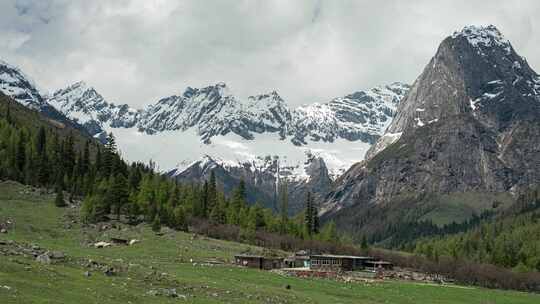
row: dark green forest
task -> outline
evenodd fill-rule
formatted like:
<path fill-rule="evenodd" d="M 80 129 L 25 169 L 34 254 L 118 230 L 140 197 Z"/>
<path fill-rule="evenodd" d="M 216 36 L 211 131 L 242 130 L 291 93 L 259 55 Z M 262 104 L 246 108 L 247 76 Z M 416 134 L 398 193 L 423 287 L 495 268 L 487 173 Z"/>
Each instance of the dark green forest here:
<path fill-rule="evenodd" d="M 499 216 L 483 220 L 480 224 L 464 232 L 443 236 L 425 238 L 415 242 L 414 251 L 436 261 L 442 256 L 451 257 L 455 259 L 465 259 L 480 263 L 488 263 L 508 268 L 512 268 L 517 272 L 540 271 L 540 188 L 533 188 L 521 195 L 515 205 L 509 210 Z"/>
<path fill-rule="evenodd" d="M 58 207 L 64 207 L 69 202 L 82 201 L 81 216 L 86 223 L 95 223 L 112 219 L 121 220 L 134 224 L 147 221 L 157 231 L 163 226 L 185 231 L 194 220 L 205 220 L 217 225 L 233 225 L 241 228 L 241 239 L 252 240 L 257 230 L 301 238 L 337 242 L 339 237 L 332 221 L 320 230 L 317 206 L 309 192 L 305 200 L 306 211 L 294 218 L 287 217 L 288 200 L 284 184 L 280 196 L 282 210 L 277 215 L 257 202 L 247 202 L 245 184 L 242 180 L 229 198 L 224 194 L 212 173 L 209 180 L 190 184 L 181 184 L 155 171 L 152 164 L 126 163 L 119 155 L 114 136 L 109 133 L 105 145 L 75 130 L 65 130 L 65 127 L 44 119 L 3 96 L 0 120 L 0 178 L 13 180 L 55 191 L 57 196 L 55 202 Z"/>

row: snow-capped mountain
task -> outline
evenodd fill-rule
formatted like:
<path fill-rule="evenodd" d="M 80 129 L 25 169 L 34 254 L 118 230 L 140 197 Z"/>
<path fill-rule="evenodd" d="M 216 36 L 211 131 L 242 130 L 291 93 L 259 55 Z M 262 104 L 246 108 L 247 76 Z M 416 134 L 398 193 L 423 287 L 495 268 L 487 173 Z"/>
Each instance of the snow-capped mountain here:
<path fill-rule="evenodd" d="M 371 158 L 390 144 L 396 141 L 404 133 L 434 123 L 451 116 L 472 112 L 476 118 L 489 126 L 503 128 L 516 115 L 524 116 L 534 113 L 523 99 L 540 100 L 540 80 L 538 74 L 530 68 L 524 57 L 517 54 L 511 44 L 494 25 L 486 26 L 467 26 L 448 37 L 431 60 L 417 81 L 425 85 L 423 90 L 413 88 L 406 100 L 399 105 L 398 113 L 384 135 L 368 152 L 367 158 Z M 450 65 L 464 65 L 465 61 L 472 66 L 467 67 L 469 72 L 457 84 L 451 83 L 455 80 L 455 74 L 449 74 L 453 71 L 444 70 Z M 443 75 L 435 79 L 434 75 Z M 457 100 L 449 104 L 448 100 Z M 453 48 L 445 47 L 451 44 Z"/>
<path fill-rule="evenodd" d="M 21 70 L 5 62 L 0 60 L 0 91 L 6 95 L 11 97 L 26 107 L 38 110 L 48 105 L 45 102 L 33 81 L 29 77 L 25 76 Z"/>
<path fill-rule="evenodd" d="M 127 105 L 116 105 L 112 103 L 108 103 L 94 88 L 81 81 L 74 84 L 64 89 L 55 92 L 47 99 L 48 103 L 61 111 L 67 116 L 81 124 L 93 135 L 102 133 L 105 127 L 109 126 L 113 128 L 129 128 L 135 126 L 139 118 L 140 111 L 132 109 Z"/>
<path fill-rule="evenodd" d="M 389 123 L 394 114 L 398 102 L 408 90 L 408 86 L 398 83 L 348 95 L 323 104 L 318 103 L 291 109 L 277 92 L 252 96 L 244 100 L 232 95 L 231 91 L 223 82 L 201 89 L 188 88 L 182 95 L 165 98 L 146 109 L 138 128 L 152 134 L 157 132 L 195 128 L 203 141 L 209 143 L 213 137 L 233 133 L 245 139 L 253 139 L 255 134 L 278 133 L 281 139 L 288 138 L 294 145 L 304 145 L 309 140 L 331 142 L 339 138 L 351 140 L 359 140 L 370 143 L 375 141 Z"/>
<path fill-rule="evenodd" d="M 310 191 L 321 200 L 326 193 L 330 190 L 332 181 L 323 158 L 308 153 L 303 163 L 290 166 L 283 164 L 278 156 L 272 156 L 260 157 L 255 160 L 238 163 L 216 159 L 206 155 L 183 170 L 172 170 L 169 175 L 182 181 L 193 182 L 209 179 L 211 172 L 213 172 L 225 192 L 229 193 L 238 185 L 241 180 L 245 181 L 248 201 L 264 203 L 267 207 L 279 210 L 278 194 L 286 188 L 289 199 L 289 214 L 295 214 L 302 210 L 306 192 Z"/>
<path fill-rule="evenodd" d="M 265 94 L 251 96 L 245 99 L 234 96 L 226 84 L 222 83 L 198 89 L 189 87 L 180 95 L 175 95 L 164 98 L 143 110 L 134 110 L 125 105 L 118 106 L 108 102 L 93 88 L 79 82 L 65 89 L 55 92 L 48 101 L 70 117 L 85 125 L 91 126 L 91 130 L 96 134 L 107 128 L 130 128 L 134 126 L 139 130 L 148 134 L 155 134 L 167 131 L 186 131 L 193 128 L 204 143 L 210 143 L 213 137 L 226 135 L 232 133 L 249 140 L 254 138 L 254 134 L 277 133 L 283 139 L 287 138 L 296 145 L 305 145 L 307 140 L 331 142 L 339 138 L 350 140 L 359 140 L 370 143 L 374 142 L 386 128 L 394 114 L 398 102 L 408 90 L 408 86 L 400 83 L 394 83 L 390 85 L 359 92 L 335 99 L 327 103 L 316 103 L 291 109 L 276 91 Z M 93 126 L 102 127 L 98 129 Z"/>
<path fill-rule="evenodd" d="M 252 187 L 256 187 L 262 193 L 253 199 L 268 201 L 277 194 L 280 184 L 289 183 L 289 196 L 301 201 L 300 196 L 310 189 L 321 194 L 329 189 L 330 183 L 353 163 L 363 160 L 365 153 L 380 136 L 391 122 L 399 102 L 409 89 L 408 85 L 397 83 L 357 92 L 322 103 L 315 103 L 293 108 L 275 91 L 243 98 L 236 95 L 224 82 L 201 88 L 187 88 L 183 93 L 163 98 L 143 109 L 134 109 L 125 104 L 111 103 L 94 88 L 83 82 L 77 82 L 48 96 L 43 97 L 31 82 L 17 69 L 4 64 L 1 87 L 26 106 L 36 108 L 51 108 L 81 125 L 93 136 L 102 139 L 107 132 L 114 133 L 123 156 L 129 160 L 146 161 L 153 160 L 162 170 L 179 179 L 202 178 L 208 172 L 200 169 L 202 164 L 215 163 L 223 170 L 222 183 L 231 186 L 243 179 L 253 181 Z"/>
<path fill-rule="evenodd" d="M 48 103 L 47 98 L 42 94 L 33 81 L 18 68 L 0 60 L 0 92 L 10 97 L 19 103 L 33 110 L 35 110 L 41 113 L 50 119 L 64 125 L 68 125 L 87 134 L 87 129 L 73 121 L 69 119 L 52 105 Z"/>
<path fill-rule="evenodd" d="M 358 92 L 323 103 L 315 103 L 291 109 L 276 91 L 242 98 L 235 96 L 226 84 L 220 83 L 199 89 L 189 87 L 181 94 L 163 98 L 144 109 L 138 110 L 108 102 L 93 88 L 82 82 L 78 82 L 51 95 L 48 101 L 66 115 L 82 124 L 94 135 L 99 136 L 110 131 L 118 135 L 120 143 L 127 141 L 125 148 L 121 145 L 128 158 L 135 154 L 135 159 L 152 159 L 165 169 L 185 169 L 205 155 L 235 163 L 258 162 L 267 155 L 281 157 L 281 165 L 288 167 L 300 167 L 306 159 L 306 153 L 314 153 L 323 158 L 328 164 L 332 177 L 342 172 L 353 162 L 362 160 L 365 152 L 379 137 L 390 123 L 399 101 L 409 89 L 408 85 L 397 83 Z M 301 167 L 293 171 L 299 176 L 305 176 Z M 149 142 L 143 149 L 136 145 L 142 142 Z M 164 147 L 171 148 L 171 152 L 162 152 Z M 180 143 L 180 147 L 174 148 L 176 143 Z M 127 152 L 135 150 L 142 153 Z"/>
<path fill-rule="evenodd" d="M 334 219 L 338 226 L 365 233 L 389 234 L 388 226 L 380 225 L 381 220 L 405 218 L 410 221 L 447 219 L 449 225 L 466 205 L 479 214 L 485 210 L 494 211 L 492 203 L 505 195 L 515 197 L 540 183 L 540 85 L 539 76 L 494 25 L 486 26 L 468 26 L 445 38 L 408 93 L 399 104 L 396 115 L 386 132 L 372 148 L 365 161 L 354 165 L 336 181 L 324 204 L 328 212 L 326 216 Z M 471 200 L 463 197 L 477 197 Z"/>

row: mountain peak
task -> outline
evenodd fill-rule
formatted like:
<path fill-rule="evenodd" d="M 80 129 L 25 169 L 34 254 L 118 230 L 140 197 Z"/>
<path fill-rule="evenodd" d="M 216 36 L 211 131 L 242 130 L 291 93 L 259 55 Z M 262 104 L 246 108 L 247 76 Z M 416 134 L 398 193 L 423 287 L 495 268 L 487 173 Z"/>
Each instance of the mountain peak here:
<path fill-rule="evenodd" d="M 80 88 L 84 89 L 88 88 L 88 86 L 86 82 L 82 80 L 78 81 L 69 86 L 69 88 Z"/>
<path fill-rule="evenodd" d="M 23 73 L 19 68 L 4 61 L 0 60 L 0 91 L 13 98 L 18 102 L 26 106 L 36 109 L 46 106 L 40 91 L 32 79 Z"/>
<path fill-rule="evenodd" d="M 494 25 L 480 26 L 474 25 L 465 26 L 461 31 L 453 32 L 452 39 L 465 38 L 473 46 L 477 47 L 482 46 L 486 47 L 497 46 L 501 46 L 507 49 L 507 52 L 510 52 L 510 43 Z"/>
<path fill-rule="evenodd" d="M 248 97 L 249 100 L 257 101 L 264 100 L 275 100 L 280 102 L 284 102 L 284 101 L 276 90 L 272 90 L 271 92 L 265 94 L 253 95 Z"/>

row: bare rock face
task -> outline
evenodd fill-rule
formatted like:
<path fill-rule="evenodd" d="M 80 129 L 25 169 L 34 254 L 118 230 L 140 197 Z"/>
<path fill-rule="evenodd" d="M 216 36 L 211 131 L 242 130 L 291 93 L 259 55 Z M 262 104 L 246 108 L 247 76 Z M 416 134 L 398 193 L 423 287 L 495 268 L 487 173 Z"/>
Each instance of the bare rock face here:
<path fill-rule="evenodd" d="M 275 211 L 279 211 L 279 196 L 285 183 L 287 184 L 287 190 L 290 214 L 296 214 L 304 208 L 304 202 L 308 191 L 312 192 L 319 203 L 331 189 L 332 180 L 329 174 L 326 164 L 322 158 L 309 154 L 303 169 L 305 176 L 297 177 L 291 170 L 297 169 L 279 165 L 279 159 L 269 157 L 262 159 L 258 162 L 249 162 L 233 164 L 215 159 L 209 156 L 204 157 L 181 172 L 171 171 L 169 175 L 182 182 L 199 182 L 203 180 L 209 180 L 212 171 L 220 188 L 228 194 L 232 193 L 234 188 L 238 186 L 241 180 L 245 181 L 247 201 L 253 204 L 258 202 Z"/>
<path fill-rule="evenodd" d="M 337 181 L 333 191 L 327 196 L 326 205 L 333 206 L 326 215 L 351 223 L 355 220 L 347 218 L 351 210 L 366 206 L 373 208 L 385 208 L 384 213 L 392 209 L 392 201 L 405 196 L 421 196 L 425 194 L 445 194 L 471 192 L 499 193 L 510 192 L 540 182 L 540 78 L 529 66 L 524 58 L 518 55 L 510 44 L 494 26 L 480 27 L 470 26 L 446 38 L 398 107 L 397 114 L 385 133 L 369 151 L 365 162 L 355 165 Z"/>

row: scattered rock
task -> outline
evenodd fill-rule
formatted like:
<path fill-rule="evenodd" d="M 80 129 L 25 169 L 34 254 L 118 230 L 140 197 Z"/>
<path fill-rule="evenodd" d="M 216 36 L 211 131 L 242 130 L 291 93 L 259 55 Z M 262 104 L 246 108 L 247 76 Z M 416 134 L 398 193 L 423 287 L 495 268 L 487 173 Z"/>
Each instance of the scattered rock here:
<path fill-rule="evenodd" d="M 48 254 L 50 258 L 55 259 L 64 259 L 66 257 L 64 253 L 60 251 L 53 251 L 46 253 Z"/>
<path fill-rule="evenodd" d="M 159 291 L 154 289 L 150 290 L 147 293 L 147 295 L 153 296 L 157 296 L 160 295 Z"/>
<path fill-rule="evenodd" d="M 111 246 L 111 244 L 106 242 L 100 241 L 102 242 L 98 242 L 94 244 L 94 247 L 97 248 L 103 248 Z"/>
<path fill-rule="evenodd" d="M 42 254 L 38 256 L 37 255 L 36 261 L 43 264 L 51 264 L 51 259 L 48 254 Z"/>
<path fill-rule="evenodd" d="M 115 273 L 114 268 L 111 267 L 107 267 L 104 271 L 103 273 L 107 276 L 111 276 L 115 275 Z"/>
<path fill-rule="evenodd" d="M 164 295 L 168 297 L 177 298 L 178 296 L 178 295 L 175 288 L 170 288 L 172 289 L 164 289 L 163 291 Z"/>
<path fill-rule="evenodd" d="M 153 289 L 149 290 L 146 294 L 152 296 L 161 296 L 173 298 L 187 299 L 187 296 L 182 294 L 178 294 L 176 288 L 164 288 L 160 289 Z"/>

